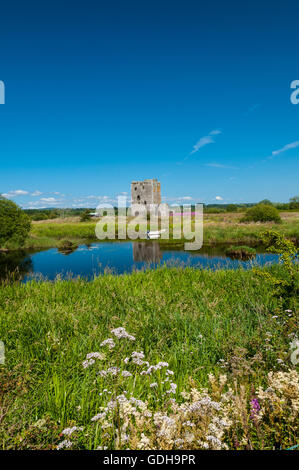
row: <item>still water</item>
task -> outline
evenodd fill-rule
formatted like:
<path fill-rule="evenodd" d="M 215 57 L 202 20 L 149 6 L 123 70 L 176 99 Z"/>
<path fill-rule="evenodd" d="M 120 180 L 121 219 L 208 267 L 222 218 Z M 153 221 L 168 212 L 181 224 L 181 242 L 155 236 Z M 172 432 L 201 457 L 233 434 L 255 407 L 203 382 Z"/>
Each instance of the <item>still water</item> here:
<path fill-rule="evenodd" d="M 24 283 L 33 278 L 53 280 L 58 276 L 65 278 L 69 278 L 81 276 L 90 280 L 96 275 L 109 271 L 115 274 L 143 270 L 149 267 L 153 269 L 159 265 L 176 266 L 190 266 L 198 268 L 219 269 L 235 269 L 241 266 L 247 270 L 254 265 L 261 265 L 278 263 L 278 255 L 266 253 L 259 253 L 249 261 L 243 261 L 232 259 L 225 255 L 225 248 L 219 248 L 204 247 L 198 252 L 186 251 L 173 249 L 165 249 L 156 242 L 148 242 L 113 242 L 95 243 L 87 246 L 82 244 L 75 251 L 64 253 L 55 248 L 33 253 L 20 253 L 6 254 L 0 253 L 0 277 L 7 277 L 8 273 L 17 271 Z"/>

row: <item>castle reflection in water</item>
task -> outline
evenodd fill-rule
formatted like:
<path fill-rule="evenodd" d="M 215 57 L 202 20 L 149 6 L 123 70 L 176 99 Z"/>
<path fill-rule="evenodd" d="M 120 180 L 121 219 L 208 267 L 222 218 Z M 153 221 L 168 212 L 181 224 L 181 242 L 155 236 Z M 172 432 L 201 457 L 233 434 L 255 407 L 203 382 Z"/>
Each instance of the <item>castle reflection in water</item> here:
<path fill-rule="evenodd" d="M 135 242 L 131 245 L 133 245 L 133 256 L 134 262 L 160 263 L 161 259 L 162 259 L 162 255 L 159 244 L 158 242 L 149 242 L 151 243 L 143 242 Z"/>

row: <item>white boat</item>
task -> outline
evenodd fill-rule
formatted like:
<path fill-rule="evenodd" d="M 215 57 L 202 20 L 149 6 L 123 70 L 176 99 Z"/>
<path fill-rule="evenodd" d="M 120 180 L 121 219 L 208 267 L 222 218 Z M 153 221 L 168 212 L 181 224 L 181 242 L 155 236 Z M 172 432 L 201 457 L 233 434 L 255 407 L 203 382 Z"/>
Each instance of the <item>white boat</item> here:
<path fill-rule="evenodd" d="M 150 239 L 158 239 L 160 237 L 161 233 L 165 232 L 167 230 L 165 229 L 158 231 L 147 231 L 147 237 Z"/>

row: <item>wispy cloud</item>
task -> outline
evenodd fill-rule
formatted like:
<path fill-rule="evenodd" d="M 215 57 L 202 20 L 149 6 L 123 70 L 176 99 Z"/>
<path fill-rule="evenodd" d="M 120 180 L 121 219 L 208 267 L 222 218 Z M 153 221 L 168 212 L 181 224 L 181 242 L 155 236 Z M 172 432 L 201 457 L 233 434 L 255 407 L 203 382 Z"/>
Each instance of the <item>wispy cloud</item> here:
<path fill-rule="evenodd" d="M 205 166 L 217 168 L 230 169 L 238 169 L 238 167 L 232 166 L 227 165 L 218 163 L 206 163 Z"/>
<path fill-rule="evenodd" d="M 57 199 L 52 197 L 48 197 L 50 198 L 41 198 L 40 200 L 41 202 L 50 203 L 57 203 L 61 201 Z"/>
<path fill-rule="evenodd" d="M 219 129 L 215 129 L 217 130 L 213 130 L 208 134 L 211 135 L 217 135 L 222 134 L 222 131 Z"/>
<path fill-rule="evenodd" d="M 295 141 L 295 142 L 288 144 L 281 148 L 277 150 L 273 151 L 271 157 L 268 158 L 273 158 L 273 157 L 285 152 L 291 149 L 293 149 L 299 147 L 299 141 Z"/>
<path fill-rule="evenodd" d="M 215 130 L 213 130 L 206 136 L 201 137 L 193 147 L 193 149 L 190 153 L 190 155 L 191 155 L 199 151 L 199 149 L 209 144 L 214 143 L 215 143 L 215 141 L 213 137 L 222 133 L 221 130 L 217 129 Z"/>
<path fill-rule="evenodd" d="M 28 191 L 22 190 L 14 190 L 10 191 L 8 193 L 4 193 L 3 196 L 7 198 L 11 198 L 19 196 L 26 195 L 28 194 Z"/>
<path fill-rule="evenodd" d="M 222 201 L 224 199 L 220 196 L 215 196 L 215 200 L 220 201 Z"/>
<path fill-rule="evenodd" d="M 214 136 L 216 136 L 223 133 L 220 129 L 216 129 L 211 131 L 208 135 L 201 137 L 193 147 L 192 151 L 181 161 L 176 162 L 176 165 L 182 165 L 189 157 L 195 153 L 196 153 L 202 148 L 210 144 L 215 143 Z"/>
<path fill-rule="evenodd" d="M 43 193 L 38 190 L 37 190 L 35 191 L 32 193 L 31 192 L 31 196 L 36 197 L 43 195 L 41 194 Z"/>

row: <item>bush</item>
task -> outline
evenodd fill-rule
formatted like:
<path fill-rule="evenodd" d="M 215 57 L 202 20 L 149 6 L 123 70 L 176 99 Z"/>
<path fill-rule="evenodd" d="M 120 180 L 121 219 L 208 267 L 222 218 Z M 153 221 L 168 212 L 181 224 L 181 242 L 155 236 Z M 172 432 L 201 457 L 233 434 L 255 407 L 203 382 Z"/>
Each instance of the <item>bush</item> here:
<path fill-rule="evenodd" d="M 291 198 L 290 199 L 289 208 L 292 210 L 299 210 L 299 196 L 295 196 Z"/>
<path fill-rule="evenodd" d="M 254 248 L 246 246 L 229 246 L 225 251 L 226 255 L 231 256 L 229 257 L 243 260 L 247 260 L 255 256 L 256 255 L 256 251 Z"/>
<path fill-rule="evenodd" d="M 244 217 L 241 220 L 241 222 L 248 222 L 252 221 L 257 222 L 265 222 L 272 221 L 276 223 L 281 223 L 281 218 L 277 209 L 273 206 L 266 204 L 259 204 L 257 205 L 252 207 L 247 210 Z"/>
<path fill-rule="evenodd" d="M 296 264 L 298 257 L 298 253 L 297 249 L 293 243 L 278 232 L 272 230 L 268 230 L 261 234 L 261 239 L 268 252 L 272 253 L 276 253 L 280 255 L 280 262 L 283 266 L 284 270 L 284 278 L 278 277 L 266 271 L 259 268 L 254 268 L 253 271 L 261 277 L 272 287 L 271 291 L 274 291 L 274 296 L 280 298 L 282 304 L 286 309 L 292 304 L 292 300 L 298 298 L 298 265 Z"/>
<path fill-rule="evenodd" d="M 24 243 L 29 233 L 31 226 L 31 222 L 29 217 L 23 212 L 21 208 L 17 206 L 14 202 L 1 197 L 0 200 L 0 247 L 5 248 L 17 248 L 21 247 Z"/>
<path fill-rule="evenodd" d="M 80 222 L 82 222 L 89 221 L 91 218 L 90 214 L 90 210 L 88 209 L 86 209 L 82 214 L 80 218 Z"/>
<path fill-rule="evenodd" d="M 257 204 L 271 205 L 269 206 L 272 206 L 273 205 L 271 201 L 269 199 L 265 199 L 261 201 Z"/>
<path fill-rule="evenodd" d="M 68 240 L 62 240 L 59 246 L 58 250 L 62 252 L 63 253 L 68 253 L 68 254 L 74 251 L 78 248 L 78 244 L 72 242 Z"/>
<path fill-rule="evenodd" d="M 229 212 L 237 212 L 238 208 L 237 205 L 233 204 L 228 204 L 226 207 L 226 211 Z"/>

